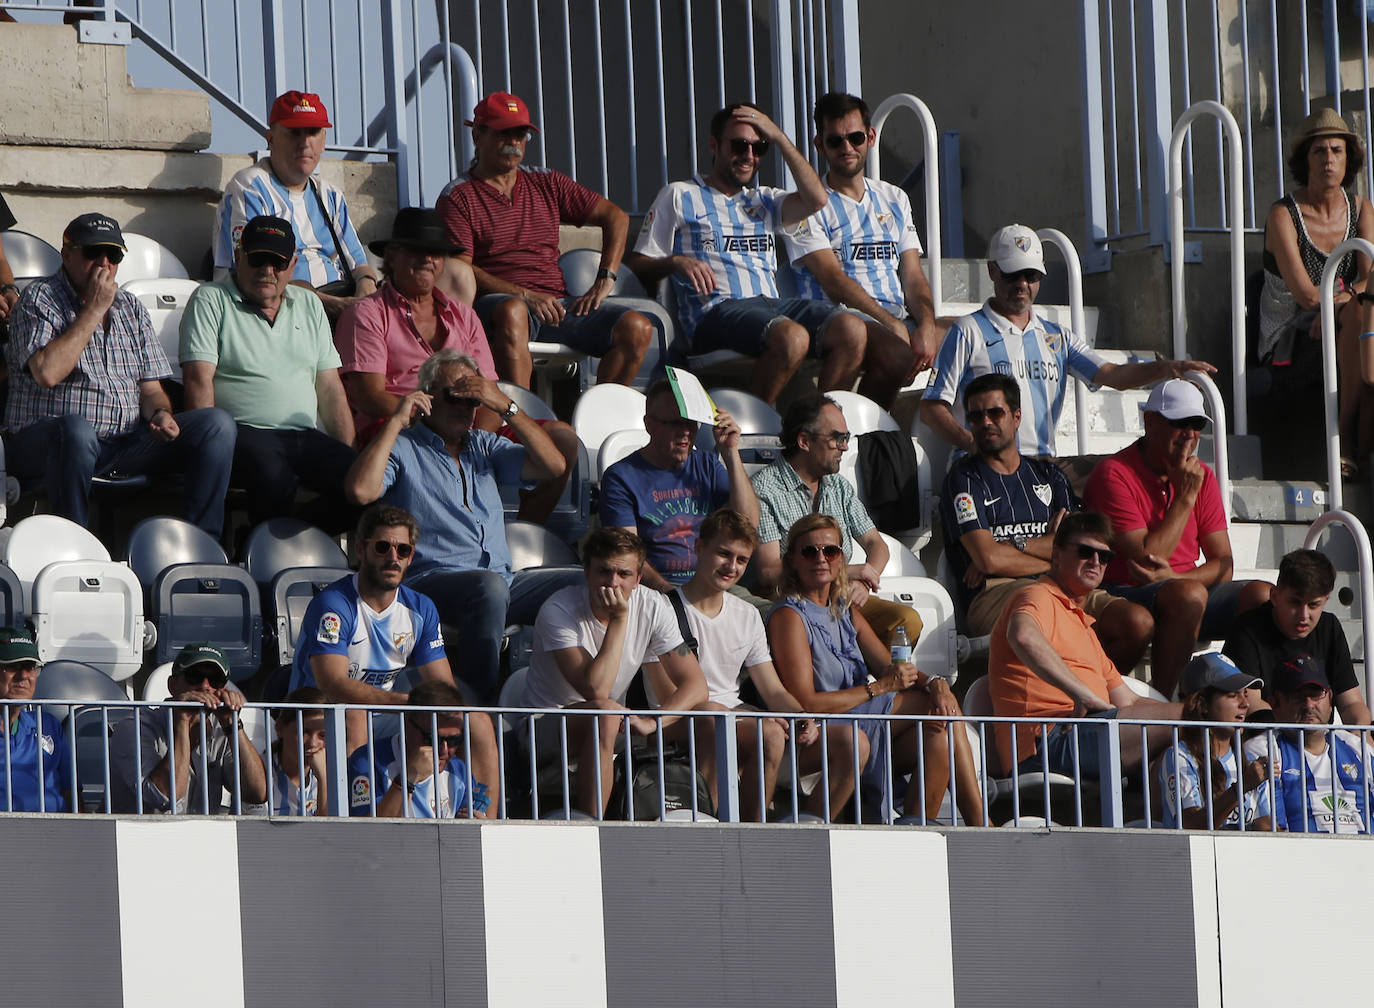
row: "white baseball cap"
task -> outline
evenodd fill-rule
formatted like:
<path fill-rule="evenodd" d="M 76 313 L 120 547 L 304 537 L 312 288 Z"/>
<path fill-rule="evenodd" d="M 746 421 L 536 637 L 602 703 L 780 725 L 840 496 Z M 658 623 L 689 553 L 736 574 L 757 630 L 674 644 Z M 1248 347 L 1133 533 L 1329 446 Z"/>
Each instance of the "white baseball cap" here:
<path fill-rule="evenodd" d="M 1209 419 L 1206 412 L 1202 393 L 1196 385 L 1183 379 L 1169 379 L 1155 386 L 1148 398 L 1141 406 L 1142 412 L 1155 412 L 1170 420 L 1179 420 L 1199 417 L 1205 420 Z"/>
<path fill-rule="evenodd" d="M 988 249 L 988 259 L 994 261 L 1003 274 L 1016 273 L 1026 269 L 1034 269 L 1043 275 L 1046 273 L 1041 242 L 1033 230 L 1021 224 L 1013 224 L 1002 228 L 993 235 Z"/>

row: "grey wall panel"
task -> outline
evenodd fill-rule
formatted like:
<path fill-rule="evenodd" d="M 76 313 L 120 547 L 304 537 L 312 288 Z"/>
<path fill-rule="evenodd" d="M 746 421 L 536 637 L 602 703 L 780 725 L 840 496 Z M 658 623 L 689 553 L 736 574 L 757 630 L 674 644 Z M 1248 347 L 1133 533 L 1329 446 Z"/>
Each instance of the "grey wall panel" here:
<path fill-rule="evenodd" d="M 47 818 L 35 815 L 0 816 L 0 849 L 7 853 L 4 875 L 4 912 L 0 914 L 0 941 L 3 982 L 0 1003 L 19 1006 L 77 1006 L 96 1008 L 123 1005 L 115 828 L 113 819 L 78 817 Z"/>
<path fill-rule="evenodd" d="M 445 984 L 449 1004 L 478 1007 L 487 1004 L 487 948 L 485 927 L 482 847 L 480 829 L 471 824 L 451 824 L 439 830 L 439 857 L 441 876 L 441 902 L 443 917 Z"/>
<path fill-rule="evenodd" d="M 948 845 L 956 1000 L 959 1005 L 1015 1004 L 1024 1008 L 1109 1004 L 1116 1008 L 1182 1008 L 1198 1004 L 1190 851 L 1186 837 L 1169 833 L 1045 832 L 1002 830 L 951 834 Z"/>
<path fill-rule="evenodd" d="M 287 1003 L 330 1005 L 363 1004 L 445 1005 L 447 929 L 462 926 L 461 918 L 450 925 L 441 896 L 438 826 L 431 823 L 339 822 L 277 819 L 240 821 L 238 829 L 246 1008 L 274 1008 Z"/>
<path fill-rule="evenodd" d="M 823 1006 L 835 1005 L 834 935 L 830 888 L 829 837 L 825 830 L 696 826 L 607 826 L 600 829 L 608 1004 L 612 1008 L 641 1008 L 646 1005 L 692 1008 L 715 1001 L 728 990 L 730 1003 Z"/>

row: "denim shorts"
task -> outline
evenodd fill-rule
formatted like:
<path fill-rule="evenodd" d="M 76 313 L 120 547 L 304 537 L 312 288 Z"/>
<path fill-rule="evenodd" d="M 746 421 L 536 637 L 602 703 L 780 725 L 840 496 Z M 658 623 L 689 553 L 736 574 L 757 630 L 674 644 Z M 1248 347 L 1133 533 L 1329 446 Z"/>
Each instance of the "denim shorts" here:
<path fill-rule="evenodd" d="M 622 316 L 633 309 L 621 304 L 614 304 L 609 298 L 600 307 L 584 316 L 575 316 L 570 312 L 557 324 L 541 322 L 533 313 L 529 313 L 529 340 L 560 343 L 593 357 L 603 356 L 610 348 L 613 342 L 612 329 Z M 515 295 L 489 294 L 478 298 L 473 307 L 485 329 L 489 329 L 491 314 L 497 304 Z M 565 309 L 570 307 L 574 299 L 566 298 L 561 301 Z"/>
<path fill-rule="evenodd" d="M 1227 581 L 1208 588 L 1208 601 L 1204 611 L 1198 635 L 1198 640 L 1220 640 L 1226 637 L 1235 618 L 1238 597 L 1249 581 Z M 1143 585 L 1105 585 L 1106 590 L 1112 594 L 1143 606 L 1153 613 L 1156 597 L 1162 586 L 1174 579 L 1167 579 Z"/>
<path fill-rule="evenodd" d="M 1018 763 L 1018 773 L 1035 773 L 1044 771 L 1047 756 L 1049 772 L 1075 777 L 1073 739 L 1076 728 L 1078 737 L 1078 766 L 1080 780 L 1092 780 L 1099 777 L 1099 751 L 1102 731 L 1097 726 L 1081 724 L 1057 724 L 1047 726 L 1046 732 L 1036 739 L 1036 753 Z M 1099 719 L 1116 719 L 1120 713 L 1116 707 L 1084 716 Z"/>
<path fill-rule="evenodd" d="M 762 353 L 768 328 L 777 319 L 785 318 L 802 325 L 810 335 L 809 356 L 820 356 L 822 339 L 826 326 L 841 310 L 831 303 L 801 298 L 780 299 L 757 296 L 724 300 L 713 307 L 698 321 L 691 338 L 692 352 L 697 355 L 727 348 L 755 358 Z"/>

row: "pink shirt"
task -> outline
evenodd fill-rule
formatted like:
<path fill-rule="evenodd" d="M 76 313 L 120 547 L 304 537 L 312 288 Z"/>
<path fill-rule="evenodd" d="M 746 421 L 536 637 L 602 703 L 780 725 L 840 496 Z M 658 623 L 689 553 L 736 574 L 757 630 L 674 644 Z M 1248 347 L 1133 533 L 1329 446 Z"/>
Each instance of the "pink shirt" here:
<path fill-rule="evenodd" d="M 1108 517 L 1117 533 L 1141 529 L 1152 530 L 1159 526 L 1169 505 L 1174 500 L 1174 489 L 1168 481 L 1147 467 L 1141 447 L 1144 441 L 1137 441 L 1099 463 L 1090 476 L 1084 491 L 1084 509 L 1101 512 Z M 1226 518 L 1215 473 L 1204 463 L 1200 463 L 1204 473 L 1204 480 L 1193 509 L 1169 562 L 1174 571 L 1186 571 L 1193 568 L 1201 555 L 1200 542 L 1206 535 L 1227 529 Z M 1126 562 L 1119 554 L 1104 576 L 1104 584 L 1134 584 Z"/>
<path fill-rule="evenodd" d="M 342 374 L 365 373 L 384 375 L 386 392 L 401 396 L 415 390 L 417 371 L 436 350 L 449 349 L 474 357 L 484 378 L 496 380 L 497 376 L 487 339 L 474 311 L 464 303 L 452 299 L 436 289 L 433 293 L 436 317 L 436 346 L 431 347 L 416 327 L 410 306 L 391 284 L 385 282 L 377 292 L 357 301 L 343 313 L 334 339 L 342 362 Z M 361 413 L 354 407 L 354 420 L 361 442 L 369 441 L 384 420 Z"/>

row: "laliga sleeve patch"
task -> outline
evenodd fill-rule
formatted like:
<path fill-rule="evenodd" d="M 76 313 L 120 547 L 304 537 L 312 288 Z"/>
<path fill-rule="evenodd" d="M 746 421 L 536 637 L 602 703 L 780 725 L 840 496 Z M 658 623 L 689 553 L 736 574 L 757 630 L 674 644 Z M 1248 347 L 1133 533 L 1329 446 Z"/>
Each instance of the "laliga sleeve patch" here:
<path fill-rule="evenodd" d="M 370 797 L 371 787 L 369 777 L 365 775 L 359 775 L 352 780 L 351 787 L 351 804 L 357 806 L 370 804 Z"/>
<path fill-rule="evenodd" d="M 328 612 L 321 618 L 317 635 L 317 641 L 326 644 L 338 644 L 340 639 L 341 620 L 339 614 L 332 612 Z"/>
<path fill-rule="evenodd" d="M 973 496 L 967 493 L 959 493 L 954 500 L 954 508 L 957 523 L 961 525 L 976 521 L 977 513 Z"/>

